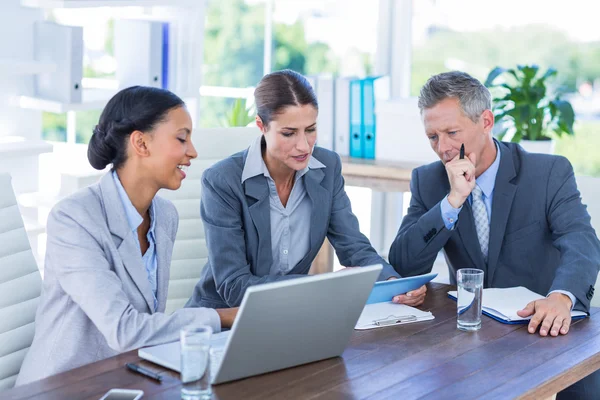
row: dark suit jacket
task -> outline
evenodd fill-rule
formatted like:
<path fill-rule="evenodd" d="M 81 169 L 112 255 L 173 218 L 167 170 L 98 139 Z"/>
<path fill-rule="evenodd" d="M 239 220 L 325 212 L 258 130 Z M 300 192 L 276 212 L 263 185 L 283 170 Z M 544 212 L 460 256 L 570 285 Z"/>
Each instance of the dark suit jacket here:
<path fill-rule="evenodd" d="M 485 263 L 478 242 L 470 205 L 466 201 L 453 230 L 447 230 L 441 217 L 440 202 L 451 191 L 444 164 L 437 162 L 413 170 L 411 182 L 412 199 L 409 208 L 390 251 L 390 263 L 403 275 L 415 275 L 429 272 L 439 251 L 444 248 L 449 265 L 451 282 L 455 285 L 457 268 L 477 268 L 485 270 L 484 287 L 499 287 L 524 286 L 542 295 L 554 290 L 567 290 L 577 298 L 576 309 L 588 310 L 600 264 L 600 243 L 590 223 L 590 217 L 581 201 L 571 164 L 565 157 L 528 153 L 517 144 L 498 142 L 501 158 L 494 189 L 491 218 L 488 263 Z"/>
<path fill-rule="evenodd" d="M 382 280 L 397 275 L 393 268 L 380 257 L 360 230 L 357 219 L 352 212 L 349 199 L 344 189 L 340 158 L 336 153 L 315 146 L 313 156 L 323 164 L 325 168 L 311 169 L 302 177 L 308 195 L 312 203 L 312 211 L 310 225 L 310 250 L 298 264 L 286 275 L 269 275 L 272 259 L 269 190 L 267 179 L 262 175 L 249 178 L 242 185 L 241 178 L 248 150 L 236 154 L 216 164 L 204 172 L 202 182 L 201 216 L 204 224 L 208 253 L 208 261 L 202 272 L 201 277 L 186 307 L 204 307 L 223 308 L 239 306 L 248 287 L 253 285 L 306 276 L 326 236 L 335 249 L 342 266 L 364 266 L 383 263 L 384 268 L 378 279 Z"/>

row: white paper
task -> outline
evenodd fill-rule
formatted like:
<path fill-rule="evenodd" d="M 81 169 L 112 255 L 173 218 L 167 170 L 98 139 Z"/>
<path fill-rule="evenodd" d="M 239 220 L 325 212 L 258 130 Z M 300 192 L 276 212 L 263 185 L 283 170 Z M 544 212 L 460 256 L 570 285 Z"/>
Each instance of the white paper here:
<path fill-rule="evenodd" d="M 409 306 L 387 302 L 383 302 L 366 305 L 361 314 L 355 327 L 358 330 L 372 329 L 386 326 L 397 325 L 434 319 L 432 312 L 425 312 Z M 381 325 L 376 324 L 379 321 Z"/>

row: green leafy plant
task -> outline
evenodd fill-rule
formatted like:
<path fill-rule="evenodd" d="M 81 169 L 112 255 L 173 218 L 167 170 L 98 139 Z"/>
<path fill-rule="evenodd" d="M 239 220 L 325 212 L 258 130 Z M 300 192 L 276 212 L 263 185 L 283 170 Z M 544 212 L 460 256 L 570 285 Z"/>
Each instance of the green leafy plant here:
<path fill-rule="evenodd" d="M 225 113 L 225 118 L 222 119 L 221 123 L 223 127 L 245 127 L 256 119 L 253 115 L 253 107 L 247 107 L 246 103 L 246 99 L 238 98 L 234 101 L 232 109 Z"/>
<path fill-rule="evenodd" d="M 557 71 L 551 67 L 538 78 L 539 67 L 537 65 L 525 66 L 520 65 L 515 69 L 509 69 L 497 67 L 490 72 L 485 82 L 485 86 L 492 89 L 494 93 L 500 93 L 494 99 L 494 114 L 496 123 L 502 123 L 503 129 L 497 135 L 500 140 L 509 132 L 513 133 L 511 141 L 516 142 L 523 140 L 551 140 L 551 131 L 559 137 L 563 134 L 574 135 L 573 127 L 575 116 L 572 106 L 569 102 L 561 99 L 559 94 L 549 95 L 546 82 L 547 79 L 556 75 Z"/>

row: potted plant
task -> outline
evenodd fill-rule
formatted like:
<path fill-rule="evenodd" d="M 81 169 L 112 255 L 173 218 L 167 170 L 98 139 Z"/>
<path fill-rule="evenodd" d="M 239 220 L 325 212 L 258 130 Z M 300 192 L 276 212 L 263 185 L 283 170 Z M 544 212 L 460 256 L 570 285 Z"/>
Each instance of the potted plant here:
<path fill-rule="evenodd" d="M 553 153 L 553 134 L 559 137 L 563 134 L 574 135 L 573 126 L 575 118 L 573 108 L 569 102 L 561 99 L 559 94 L 548 95 L 546 80 L 556 75 L 557 71 L 551 68 L 538 77 L 539 68 L 537 65 L 525 66 L 520 65 L 515 69 L 509 69 L 497 67 L 490 72 L 485 82 L 485 86 L 492 89 L 492 94 L 497 93 L 493 100 L 494 104 L 493 110 L 495 117 L 495 121 L 499 126 L 499 130 L 495 135 L 501 140 L 510 137 L 510 141 L 519 143 L 527 150 L 532 152 Z"/>
<path fill-rule="evenodd" d="M 247 104 L 246 99 L 240 98 L 236 98 L 231 109 L 231 110 L 225 113 L 225 117 L 221 121 L 221 125 L 224 127 L 245 127 L 254 121 L 255 121 L 255 117 L 253 115 L 253 106 L 248 107 Z"/>

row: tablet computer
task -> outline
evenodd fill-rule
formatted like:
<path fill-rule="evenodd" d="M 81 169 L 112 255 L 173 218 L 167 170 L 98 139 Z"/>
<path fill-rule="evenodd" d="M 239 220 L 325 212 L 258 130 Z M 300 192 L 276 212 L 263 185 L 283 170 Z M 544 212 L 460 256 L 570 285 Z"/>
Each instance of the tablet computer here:
<path fill-rule="evenodd" d="M 394 296 L 407 293 L 408 292 L 417 289 L 435 278 L 439 274 L 435 273 L 427 274 L 378 282 L 376 282 L 366 303 L 368 304 L 391 301 Z"/>

